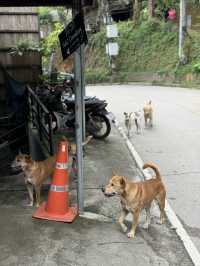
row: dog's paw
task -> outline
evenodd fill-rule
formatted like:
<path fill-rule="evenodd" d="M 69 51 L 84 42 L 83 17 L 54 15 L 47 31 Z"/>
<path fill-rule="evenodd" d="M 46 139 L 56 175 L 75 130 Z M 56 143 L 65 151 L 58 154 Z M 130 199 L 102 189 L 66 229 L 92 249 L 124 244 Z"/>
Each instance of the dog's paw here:
<path fill-rule="evenodd" d="M 128 229 L 126 225 L 122 224 L 121 227 L 123 232 L 126 233 Z"/>
<path fill-rule="evenodd" d="M 134 238 L 135 236 L 135 232 L 131 231 L 127 234 L 128 239 L 129 238 Z"/>
<path fill-rule="evenodd" d="M 164 223 L 164 219 L 157 221 L 156 224 L 163 225 Z"/>
<path fill-rule="evenodd" d="M 147 222 L 143 224 L 142 227 L 144 229 L 148 230 L 149 226 L 149 222 L 148 224 Z"/>
<path fill-rule="evenodd" d="M 30 203 L 26 203 L 25 206 L 28 207 L 33 207 L 33 202 L 28 202 Z"/>

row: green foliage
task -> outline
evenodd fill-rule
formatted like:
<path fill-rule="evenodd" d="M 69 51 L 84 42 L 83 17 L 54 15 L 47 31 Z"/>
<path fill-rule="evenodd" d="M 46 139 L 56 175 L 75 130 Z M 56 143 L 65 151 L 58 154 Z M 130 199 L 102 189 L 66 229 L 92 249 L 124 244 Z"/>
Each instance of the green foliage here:
<path fill-rule="evenodd" d="M 49 7 L 41 7 L 38 9 L 39 13 L 39 20 L 41 25 L 47 24 L 51 22 L 51 13 L 50 15 L 51 8 Z"/>
<path fill-rule="evenodd" d="M 136 27 L 132 21 L 118 23 L 119 36 L 117 39 L 119 46 L 119 54 L 115 60 L 115 65 L 116 67 L 113 74 L 113 80 L 119 82 L 137 81 L 137 77 L 145 76 L 146 72 L 148 76 L 156 74 L 163 79 L 166 77 L 172 77 L 181 82 L 188 73 L 193 73 L 200 74 L 200 35 L 196 32 L 190 32 L 190 37 L 187 38 L 185 49 L 189 58 L 187 65 L 179 65 L 178 52 L 178 24 L 166 23 L 157 19 L 152 19 L 150 20 L 145 20 L 139 25 Z M 108 57 L 105 52 L 106 39 L 105 28 L 102 31 L 90 37 L 89 46 L 87 50 L 87 58 L 86 71 L 88 80 L 93 83 L 97 82 L 106 81 L 109 79 L 109 70 Z"/>
<path fill-rule="evenodd" d="M 106 69 L 87 69 L 85 75 L 86 80 L 88 84 L 92 84 L 104 82 L 109 81 L 109 71 Z"/>
<path fill-rule="evenodd" d="M 116 67 L 114 75 L 117 81 L 122 81 L 131 80 L 131 73 L 148 71 L 156 72 L 161 70 L 165 72 L 176 66 L 177 60 L 177 32 L 169 31 L 168 24 L 155 19 L 143 21 L 140 26 L 135 26 L 132 21 L 118 23 L 119 36 L 118 41 L 120 49 L 119 55 L 116 58 L 115 63 Z M 105 29 L 101 32 L 92 36 L 91 36 L 89 44 L 90 45 L 88 58 L 90 58 L 87 63 L 88 69 L 94 69 L 97 71 L 103 67 L 108 71 L 108 57 L 105 52 L 106 36 Z M 100 75 L 102 80 L 104 76 Z"/>
<path fill-rule="evenodd" d="M 16 54 L 22 56 L 25 52 L 30 51 L 41 51 L 41 49 L 39 45 L 27 39 L 23 39 L 21 40 L 20 40 L 18 44 L 14 47 L 11 48 L 9 52 L 11 54 Z"/>
<path fill-rule="evenodd" d="M 198 73 L 199 75 L 200 71 L 200 62 L 193 64 L 192 67 L 192 72 L 194 73 Z"/>
<path fill-rule="evenodd" d="M 43 57 L 42 58 L 43 63 L 43 67 L 48 67 L 49 63 L 50 56 L 52 52 L 55 52 L 60 55 L 60 47 L 58 37 L 59 33 L 63 30 L 66 24 L 70 21 L 72 16 L 71 11 L 70 11 L 64 7 L 55 7 L 57 8 L 51 7 L 41 7 L 37 10 L 39 11 L 39 15 L 40 25 L 43 26 L 49 25 L 51 29 L 51 33 L 44 39 L 41 42 L 41 49 Z"/>
<path fill-rule="evenodd" d="M 158 0 L 156 1 L 157 7 L 162 9 L 164 5 L 168 7 L 173 7 L 178 9 L 180 4 L 180 1 L 178 0 Z"/>
<path fill-rule="evenodd" d="M 39 16 L 40 25 L 51 24 L 55 23 L 56 22 L 61 22 L 65 24 L 71 19 L 71 12 L 67 9 L 64 7 L 56 7 L 58 8 L 50 7 L 40 7 L 38 8 Z"/>
<path fill-rule="evenodd" d="M 43 55 L 47 56 L 51 54 L 59 45 L 59 41 L 58 36 L 63 29 L 64 29 L 64 25 L 58 22 L 56 23 L 55 23 L 53 27 L 53 31 L 42 41 L 43 53 Z"/>

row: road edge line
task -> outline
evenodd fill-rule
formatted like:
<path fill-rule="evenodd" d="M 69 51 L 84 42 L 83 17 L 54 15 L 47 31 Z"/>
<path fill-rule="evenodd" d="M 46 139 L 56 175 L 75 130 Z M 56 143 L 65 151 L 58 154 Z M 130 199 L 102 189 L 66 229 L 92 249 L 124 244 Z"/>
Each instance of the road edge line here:
<path fill-rule="evenodd" d="M 192 241 L 190 237 L 184 228 L 182 224 L 175 213 L 170 205 L 166 199 L 165 211 L 166 215 L 172 226 L 183 243 L 184 246 L 188 254 L 192 261 L 195 266 L 200 266 L 200 254 L 195 245 Z M 120 133 L 122 137 L 125 141 L 130 153 L 135 161 L 136 164 L 141 171 L 143 171 L 142 167 L 144 163 L 142 159 L 134 147 L 134 146 L 128 138 L 123 128 L 122 128 L 117 120 L 115 120 L 115 126 Z M 149 177 L 149 173 L 147 172 L 143 172 L 144 174 L 147 178 Z"/>

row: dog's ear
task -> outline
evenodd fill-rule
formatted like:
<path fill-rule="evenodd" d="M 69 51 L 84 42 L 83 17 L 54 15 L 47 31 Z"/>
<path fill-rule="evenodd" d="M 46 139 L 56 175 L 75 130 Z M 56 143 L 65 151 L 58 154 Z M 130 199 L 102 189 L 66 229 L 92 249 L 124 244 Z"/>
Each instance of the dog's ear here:
<path fill-rule="evenodd" d="M 22 155 L 22 153 L 20 149 L 19 148 L 18 154 L 21 155 Z"/>
<path fill-rule="evenodd" d="M 127 114 L 125 111 L 124 113 L 125 117 Z"/>
<path fill-rule="evenodd" d="M 149 101 L 149 105 L 151 105 L 152 101 L 150 99 Z"/>
<path fill-rule="evenodd" d="M 126 182 L 125 178 L 122 176 L 120 180 L 120 183 L 121 187 L 125 188 Z"/>
<path fill-rule="evenodd" d="M 25 155 L 25 160 L 28 162 L 32 161 L 31 160 L 31 156 L 29 155 Z"/>
<path fill-rule="evenodd" d="M 112 176 L 117 176 L 117 174 L 116 170 L 112 170 Z"/>

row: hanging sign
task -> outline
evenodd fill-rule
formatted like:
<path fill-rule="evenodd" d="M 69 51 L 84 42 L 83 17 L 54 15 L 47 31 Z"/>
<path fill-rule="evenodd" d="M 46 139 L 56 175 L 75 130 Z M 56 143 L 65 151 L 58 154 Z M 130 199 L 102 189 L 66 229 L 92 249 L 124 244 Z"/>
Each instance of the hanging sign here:
<path fill-rule="evenodd" d="M 81 14 L 77 14 L 74 18 L 59 35 L 59 39 L 62 53 L 63 59 L 64 60 L 70 55 L 78 49 L 83 43 L 87 44 L 88 41 L 86 32 L 84 22 L 83 16 Z"/>

